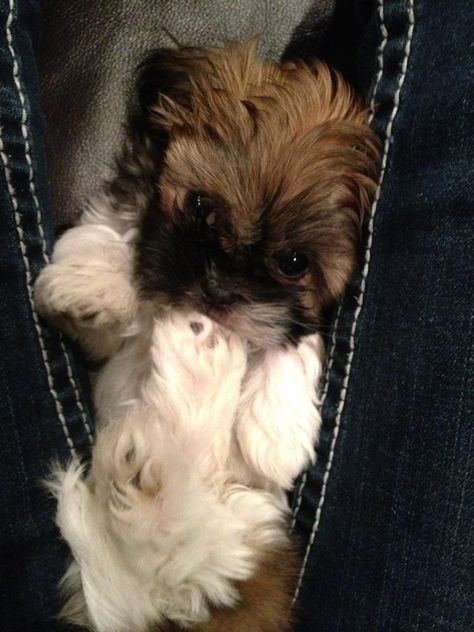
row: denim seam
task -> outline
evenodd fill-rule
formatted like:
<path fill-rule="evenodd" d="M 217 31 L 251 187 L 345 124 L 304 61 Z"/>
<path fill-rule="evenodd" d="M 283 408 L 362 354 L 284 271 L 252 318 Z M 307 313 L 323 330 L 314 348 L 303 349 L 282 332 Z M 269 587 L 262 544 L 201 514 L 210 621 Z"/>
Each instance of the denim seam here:
<path fill-rule="evenodd" d="M 38 231 L 40 237 L 43 260 L 46 264 L 50 262 L 46 248 L 46 241 L 43 226 L 41 209 L 35 186 L 33 164 L 31 158 L 31 149 L 28 137 L 28 131 L 25 124 L 27 120 L 27 112 L 15 53 L 10 29 L 7 30 L 7 38 L 9 34 L 9 46 L 14 62 L 14 78 L 22 108 L 22 124 L 21 129 L 25 144 L 25 156 L 28 164 L 29 174 L 29 187 L 36 210 Z M 93 443 L 93 438 L 91 428 L 88 422 L 84 407 L 82 403 L 77 382 L 74 376 L 71 361 L 70 354 L 65 345 L 62 334 L 59 333 L 61 350 L 64 356 L 67 374 L 74 393 L 76 404 L 90 443 Z M 10 15 L 13 16 L 15 0 L 10 0 Z"/>
<path fill-rule="evenodd" d="M 340 303 L 334 320 L 333 329 L 328 356 L 324 378 L 324 383 L 318 408 L 322 411 L 329 387 L 329 376 L 334 360 L 334 356 L 336 345 L 336 336 L 337 328 L 342 307 Z M 296 501 L 293 511 L 293 516 L 290 528 L 290 534 L 294 530 L 298 514 L 302 503 L 303 493 L 306 486 L 308 469 L 306 469 L 303 474 L 298 489 Z"/>
<path fill-rule="evenodd" d="M 45 368 L 48 386 L 54 401 L 57 414 L 61 424 L 71 455 L 76 457 L 76 451 L 67 424 L 62 405 L 55 387 L 52 372 L 39 318 L 35 308 L 32 287 L 32 274 L 26 248 L 18 202 L 12 180 L 12 174 L 3 140 L 3 129 L 0 129 L 0 152 L 8 190 L 12 204 L 22 260 L 24 264 L 27 294 L 39 346 Z M 26 128 L 26 113 L 24 97 L 19 79 L 19 68 L 14 47 L 11 27 L 13 20 L 15 4 L 14 0 L 9 0 L 9 11 L 6 22 L 6 35 L 8 46 L 13 62 L 13 79 L 18 92 L 22 108 L 21 130 L 25 145 L 25 154 L 29 171 L 29 186 L 31 194 L 39 214 L 39 204 L 34 183 L 31 157 Z M 39 230 L 44 250 L 44 232 L 40 221 Z"/>
<path fill-rule="evenodd" d="M 62 334 L 60 334 L 60 344 L 65 360 L 67 374 L 73 389 L 76 402 L 88 439 L 91 444 L 93 443 L 93 436 L 91 428 L 88 422 L 84 407 L 81 401 L 81 397 L 76 379 L 74 377 L 73 370 L 69 353 L 64 343 Z"/>
<path fill-rule="evenodd" d="M 2 129 L 0 129 L 0 155 L 2 162 L 8 189 L 14 210 L 15 224 L 19 240 L 20 250 L 24 264 L 28 299 L 30 305 L 34 326 L 37 333 L 38 341 L 46 372 L 47 380 L 49 389 L 55 403 L 56 410 L 61 423 L 68 446 L 72 455 L 76 457 L 76 452 L 71 438 L 58 394 L 54 387 L 54 383 L 49 364 L 49 360 L 44 341 L 38 316 L 35 310 L 32 289 L 32 278 L 30 266 L 26 254 L 26 249 L 24 241 L 24 235 L 18 210 L 18 205 L 11 179 L 11 172 L 8 162 L 8 158 L 4 150 Z"/>
<path fill-rule="evenodd" d="M 21 130 L 24 141 L 25 151 L 25 156 L 28 167 L 28 180 L 29 188 L 34 204 L 36 212 L 38 231 L 40 238 L 43 259 L 45 264 L 49 263 L 49 259 L 46 249 L 46 241 L 43 226 L 41 210 L 34 179 L 34 174 L 33 165 L 31 157 L 31 147 L 28 138 L 28 130 L 26 126 L 27 120 L 27 113 L 24 94 L 21 83 L 19 72 L 19 68 L 14 47 L 11 26 L 13 19 L 15 0 L 9 0 L 9 14 L 6 25 L 6 29 L 8 45 L 13 61 L 13 76 L 22 109 Z M 60 345 L 65 361 L 67 374 L 71 384 L 82 421 L 90 442 L 92 442 L 92 432 L 86 417 L 83 405 L 80 400 L 80 396 L 76 381 L 73 374 L 70 358 L 61 335 L 60 336 Z M 31 308 L 34 309 L 34 301 Z"/>
<path fill-rule="evenodd" d="M 367 279 L 369 271 L 374 228 L 374 221 L 386 169 L 389 151 L 392 140 L 392 134 L 393 124 L 398 110 L 401 90 L 404 84 L 410 53 L 415 21 L 414 14 L 414 8 L 415 0 L 408 0 L 407 8 L 408 26 L 402 63 L 393 100 L 393 108 L 385 132 L 385 137 L 381 167 L 378 184 L 368 223 L 368 236 L 365 251 L 365 258 L 357 302 L 357 306 L 354 312 L 349 341 L 349 351 L 344 369 L 344 377 L 337 407 L 335 422 L 328 460 L 324 473 L 321 494 L 315 514 L 310 536 L 306 548 L 293 599 L 293 604 L 298 597 L 311 551 L 319 525 L 326 494 L 327 486 L 331 471 L 339 432 L 341 419 L 345 404 L 355 347 L 355 335 L 359 318 L 363 305 Z M 378 12 L 380 28 L 382 39 L 378 52 L 378 70 L 371 103 L 372 110 L 371 121 L 373 117 L 377 89 L 384 72 L 383 55 L 388 39 L 388 33 L 384 20 L 384 0 L 378 0 Z"/>

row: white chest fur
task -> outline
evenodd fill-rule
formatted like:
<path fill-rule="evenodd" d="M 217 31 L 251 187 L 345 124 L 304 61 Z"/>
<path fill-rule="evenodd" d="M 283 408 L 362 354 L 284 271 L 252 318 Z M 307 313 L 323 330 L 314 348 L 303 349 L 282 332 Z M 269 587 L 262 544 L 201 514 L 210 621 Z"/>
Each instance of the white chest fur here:
<path fill-rule="evenodd" d="M 129 284 L 128 242 L 111 228 L 89 224 L 70 231 L 59 241 L 52 264 L 44 270 L 37 284 L 37 300 L 43 312 L 53 317 L 67 308 L 69 326 L 88 349 L 105 339 L 110 357 L 99 375 L 94 394 L 99 428 L 89 474 L 77 463 L 58 471 L 52 487 L 58 499 L 57 522 L 75 557 L 64 582 L 70 596 L 66 608 L 68 617 L 102 632 L 142 631 L 160 615 L 186 625 L 207 619 L 209 606 L 231 606 L 237 598 L 235 583 L 251 577 L 261 550 L 284 540 L 287 509 L 283 492 L 291 487 L 293 479 L 314 457 L 314 447 L 320 427 L 316 390 L 321 370 L 322 345 L 318 334 L 303 339 L 298 346 L 254 350 L 246 341 L 200 314 L 169 310 L 153 314 L 135 299 Z M 116 300 L 120 307 L 120 319 L 110 326 Z"/>
<path fill-rule="evenodd" d="M 128 337 L 122 348 L 107 364 L 98 380 L 95 398 L 100 424 L 115 424 L 122 419 L 137 416 L 133 411 L 146 408 L 152 424 L 156 425 L 174 441 L 193 463 L 203 480 L 215 485 L 221 480 L 262 486 L 273 483 L 282 488 L 289 489 L 295 477 L 314 456 L 314 446 L 319 430 L 316 389 L 321 371 L 322 344 L 319 335 L 306 337 L 297 348 L 277 348 L 264 351 L 250 349 L 245 342 L 202 315 L 169 311 L 157 317 L 143 317 L 139 326 L 133 325 L 137 333 Z"/>

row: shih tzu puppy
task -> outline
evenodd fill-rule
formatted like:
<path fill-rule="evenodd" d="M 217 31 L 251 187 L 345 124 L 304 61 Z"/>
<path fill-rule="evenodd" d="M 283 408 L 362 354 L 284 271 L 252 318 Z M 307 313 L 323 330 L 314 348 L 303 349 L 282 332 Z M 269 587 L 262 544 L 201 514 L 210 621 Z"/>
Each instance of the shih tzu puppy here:
<path fill-rule="evenodd" d="M 40 312 L 77 340 L 92 359 L 102 362 L 95 386 L 98 433 L 89 469 L 76 462 L 56 471 L 51 487 L 58 500 L 57 523 L 74 556 L 62 584 L 67 598 L 62 615 L 71 622 L 99 632 L 135 632 L 171 630 L 277 632 L 291 629 L 290 605 L 295 582 L 296 558 L 287 530 L 286 494 L 295 478 L 313 459 L 320 422 L 316 389 L 321 371 L 322 347 L 319 331 L 323 309 L 341 296 L 356 264 L 361 221 L 372 200 L 378 163 L 378 142 L 366 123 L 366 112 L 345 82 L 322 63 L 277 65 L 257 58 L 255 42 L 208 50 L 188 49 L 153 52 L 141 67 L 126 140 L 112 181 L 84 213 L 78 225 L 62 235 L 55 247 L 51 263 L 41 273 L 36 284 L 36 302 Z"/>

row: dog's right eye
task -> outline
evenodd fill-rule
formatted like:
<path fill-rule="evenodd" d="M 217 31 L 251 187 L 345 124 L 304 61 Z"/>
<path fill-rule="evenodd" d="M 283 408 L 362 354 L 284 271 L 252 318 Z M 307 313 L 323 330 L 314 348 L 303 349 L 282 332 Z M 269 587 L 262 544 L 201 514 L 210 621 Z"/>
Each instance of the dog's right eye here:
<path fill-rule="evenodd" d="M 199 219 L 206 220 L 206 223 L 210 226 L 214 223 L 219 205 L 214 200 L 204 193 L 199 191 L 192 191 L 187 195 L 186 206 L 189 211 Z"/>
<path fill-rule="evenodd" d="M 201 213 L 204 207 L 203 203 L 204 197 L 200 192 L 194 191 L 188 195 L 187 205 L 190 209 L 196 213 Z"/>

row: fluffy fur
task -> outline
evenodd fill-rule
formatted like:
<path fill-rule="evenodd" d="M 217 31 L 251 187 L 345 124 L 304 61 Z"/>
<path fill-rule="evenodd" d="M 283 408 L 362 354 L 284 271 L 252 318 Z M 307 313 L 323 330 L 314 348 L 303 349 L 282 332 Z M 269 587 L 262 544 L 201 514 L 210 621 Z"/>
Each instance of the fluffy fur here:
<path fill-rule="evenodd" d="M 378 146 L 365 121 L 365 113 L 343 81 L 322 64 L 278 66 L 258 59 L 254 43 L 217 49 L 154 52 L 141 68 L 137 103 L 130 117 L 128 135 L 115 178 L 83 214 L 80 224 L 63 235 L 55 247 L 51 264 L 42 271 L 35 285 L 38 310 L 78 340 L 92 358 L 103 362 L 94 390 L 99 431 L 88 473 L 78 462 L 57 470 L 49 485 L 58 500 L 57 523 L 75 558 L 62 582 L 66 597 L 63 617 L 98 632 L 194 629 L 200 631 L 283 631 L 291 628 L 290 606 L 296 567 L 286 526 L 287 510 L 285 495 L 296 475 L 312 461 L 320 424 L 316 390 L 321 370 L 322 346 L 318 330 L 323 309 L 342 293 L 355 265 L 359 227 L 373 192 Z"/>

